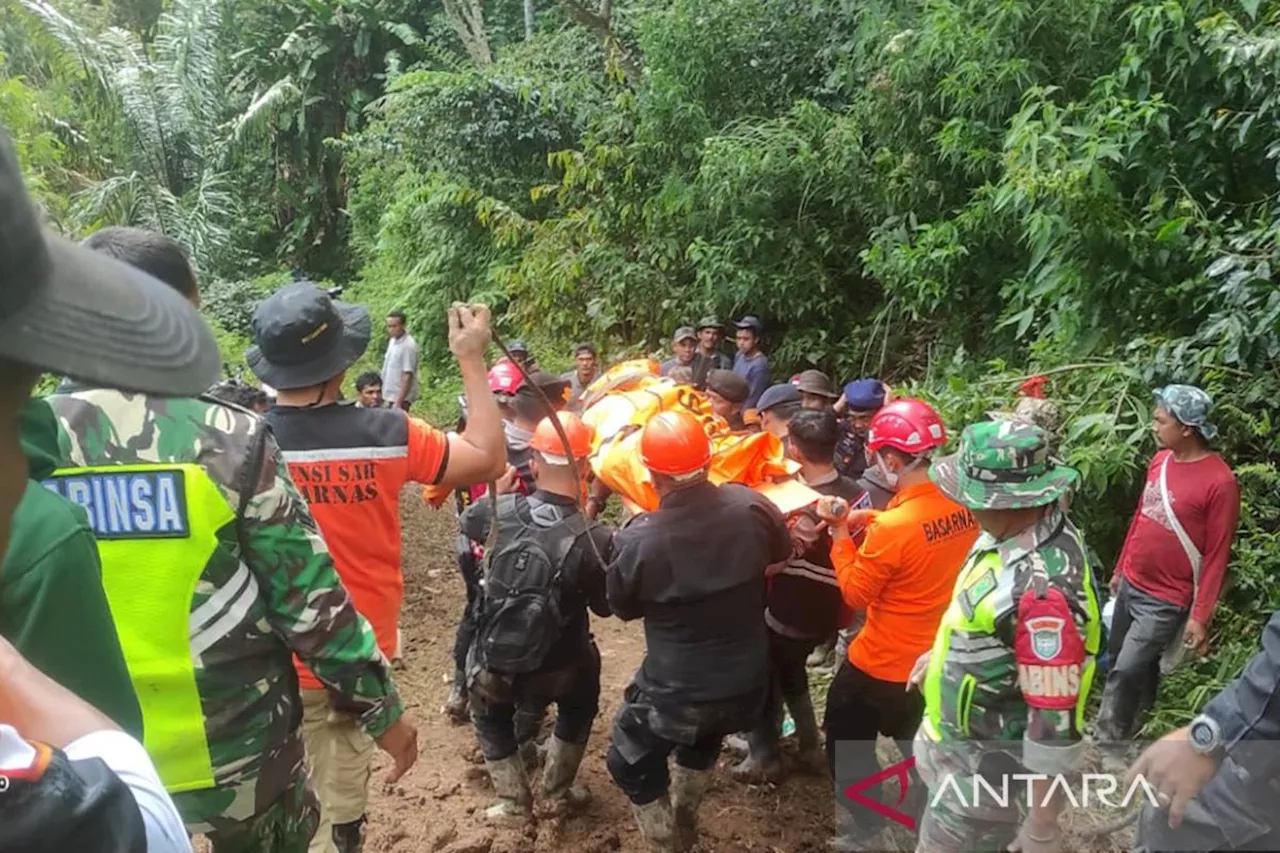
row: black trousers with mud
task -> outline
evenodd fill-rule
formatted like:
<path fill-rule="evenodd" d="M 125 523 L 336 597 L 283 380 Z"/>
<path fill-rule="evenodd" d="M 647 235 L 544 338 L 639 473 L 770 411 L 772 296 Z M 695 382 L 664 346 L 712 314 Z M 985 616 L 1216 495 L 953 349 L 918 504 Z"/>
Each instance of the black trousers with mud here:
<path fill-rule="evenodd" d="M 918 690 L 907 691 L 905 683 L 881 681 L 846 662 L 842 662 L 829 688 L 824 723 L 828 764 L 838 793 L 844 791 L 847 786 L 878 774 L 882 770 L 876 752 L 876 737 L 882 734 L 895 740 L 904 758 L 911 757 L 912 742 L 923 718 L 924 700 Z M 878 826 L 884 819 L 866 809 L 858 809 L 853 818 L 861 825 Z M 864 796 L 879 800 L 881 785 L 875 785 L 864 791 Z"/>
<path fill-rule="evenodd" d="M 468 653 L 473 642 L 477 630 L 476 621 L 477 610 L 482 592 L 481 580 L 482 576 L 482 568 L 471 549 L 459 547 L 457 558 L 459 570 L 465 584 L 466 600 L 465 606 L 457 628 L 453 653 L 455 664 L 455 679 L 458 687 L 465 687 L 465 674 Z"/>
<path fill-rule="evenodd" d="M 635 805 L 645 805 L 667 794 L 670 783 L 668 760 L 671 756 L 680 767 L 698 771 L 712 769 L 718 757 L 725 736 L 747 730 L 758 722 L 766 701 L 766 691 L 762 689 L 733 700 L 677 706 L 665 704 L 658 705 L 634 683 L 624 692 L 624 701 L 615 718 L 606 764 L 615 782 Z"/>
<path fill-rule="evenodd" d="M 471 718 L 486 761 L 502 760 L 516 753 L 520 744 L 532 738 L 537 732 L 536 724 L 547 707 L 554 703 L 557 708 L 555 736 L 566 743 L 585 744 L 598 711 L 601 664 L 599 652 L 593 641 L 588 641 L 572 665 L 551 671 L 512 676 L 503 676 L 482 672 L 473 679 L 470 689 Z M 533 730 L 528 730 L 529 719 L 535 723 Z"/>
<path fill-rule="evenodd" d="M 751 749 L 763 751 L 765 757 L 773 757 L 777 752 L 784 706 L 793 705 L 799 699 L 808 695 L 809 685 L 806 661 L 809 655 L 821 641 L 817 639 L 803 639 L 788 637 L 769 628 L 769 645 L 771 669 L 771 686 L 761 718 L 751 732 Z"/>

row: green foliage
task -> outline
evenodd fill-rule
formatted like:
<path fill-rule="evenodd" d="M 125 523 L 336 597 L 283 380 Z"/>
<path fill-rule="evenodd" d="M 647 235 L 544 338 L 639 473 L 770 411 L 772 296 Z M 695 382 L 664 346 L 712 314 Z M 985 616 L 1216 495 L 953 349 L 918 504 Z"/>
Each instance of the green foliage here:
<path fill-rule="evenodd" d="M 505 337 L 524 337 L 557 369 L 574 340 L 592 340 L 613 356 L 660 351 L 673 327 L 706 314 L 762 316 L 776 376 L 816 365 L 843 380 L 870 373 L 937 402 L 953 431 L 1009 403 L 1021 378 L 1043 371 L 1063 416 L 1059 452 L 1085 475 L 1072 509 L 1108 573 L 1124 534 L 1150 452 L 1150 388 L 1169 381 L 1197 382 L 1216 396 L 1223 454 L 1237 466 L 1245 505 L 1230 589 L 1215 621 L 1217 654 L 1168 681 L 1155 729 L 1180 722 L 1254 650 L 1259 620 L 1277 604 L 1280 438 L 1280 287 L 1280 4 L 1215 0 L 1134 0 L 1118 6 L 1078 0 L 618 0 L 608 20 L 544 2 L 528 40 L 516 0 L 484 3 L 485 30 L 459 28 L 458 10 L 479 4 L 378 0 L 174 0 L 161 13 L 153 0 L 29 0 L 0 9 L 0 119 L 16 129 L 36 194 L 68 231 L 117 218 L 160 226 L 188 242 L 200 263 L 228 362 L 239 363 L 252 302 L 280 282 L 279 266 L 346 282 L 376 318 L 403 308 L 424 354 L 424 409 L 449 422 L 460 386 L 444 339 L 444 309 L 455 299 L 489 302 Z M 356 370 L 379 366 L 385 342 L 379 332 Z"/>

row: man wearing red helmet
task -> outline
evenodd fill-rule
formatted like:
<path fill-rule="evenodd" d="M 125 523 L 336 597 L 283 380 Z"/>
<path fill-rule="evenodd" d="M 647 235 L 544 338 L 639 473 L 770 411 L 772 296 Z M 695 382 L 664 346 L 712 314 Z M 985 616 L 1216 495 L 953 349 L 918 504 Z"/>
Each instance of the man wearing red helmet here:
<path fill-rule="evenodd" d="M 569 382 L 538 369 L 526 367 L 527 376 L 510 358 L 496 362 L 489 372 L 488 381 L 502 414 L 507 457 L 507 471 L 496 482 L 498 494 L 513 492 L 527 496 L 536 490 L 529 442 L 538 423 L 549 414 L 547 400 L 556 411 L 565 405 Z M 480 564 L 485 536 L 474 538 L 460 536 L 457 549 L 460 568 L 467 586 L 467 605 L 459 625 L 454 647 L 455 675 L 451 692 L 443 708 L 444 713 L 457 724 L 468 722 L 468 696 L 465 685 L 465 661 L 474 633 L 474 612 L 480 590 Z M 457 491 L 459 513 L 480 499 L 487 491 L 487 483 L 478 483 Z M 530 741 L 537 723 L 522 716 L 523 741 Z M 465 409 L 458 429 L 465 425 Z"/>
<path fill-rule="evenodd" d="M 556 415 L 568 441 L 567 448 L 550 416 L 539 423 L 529 442 L 536 488 L 532 495 L 503 494 L 494 505 L 485 499 L 472 504 L 460 518 L 463 535 L 478 541 L 488 537 L 491 524 L 496 526 L 496 540 L 476 612 L 476 636 L 467 656 L 467 671 L 472 721 L 499 801 L 485 813 L 490 821 L 529 815 L 532 795 L 517 733 L 517 709 L 539 715 L 553 701 L 557 706 L 556 727 L 548 751 L 541 792 L 550 799 L 571 805 L 582 801 L 586 791 L 572 788 L 598 708 L 601 660 L 590 633 L 588 607 L 599 616 L 609 616 L 604 571 L 612 550 L 613 530 L 588 521 L 578 507 L 585 484 L 585 459 L 591 450 L 592 431 L 578 416 L 563 412 Z"/>
<path fill-rule="evenodd" d="M 766 568 L 790 558 L 793 546 L 783 517 L 774 505 L 748 487 L 731 483 L 717 487 L 707 480 L 713 448 L 700 423 L 686 412 L 666 411 L 651 418 L 641 433 L 640 453 L 660 500 L 660 509 L 636 516 L 615 538 L 615 560 L 607 576 L 608 599 L 613 613 L 623 620 L 644 619 L 646 655 L 615 718 L 607 764 L 613 779 L 630 799 L 643 837 L 657 850 L 688 850 L 696 838 L 696 815 L 725 735 L 750 729 L 759 719 L 769 688 L 768 637 L 764 621 Z M 669 772 L 668 757 L 674 755 L 674 766 Z"/>
<path fill-rule="evenodd" d="M 474 634 L 474 612 L 481 590 L 481 562 L 484 542 L 472 540 L 460 532 L 457 539 L 455 551 L 459 569 L 465 585 L 466 601 L 456 632 L 453 652 L 455 671 L 452 688 L 441 711 L 454 723 L 460 725 L 469 722 L 469 708 L 465 674 L 466 657 Z M 487 382 L 501 413 L 505 432 L 514 415 L 511 409 L 511 400 L 524 381 L 524 376 L 517 365 L 505 358 L 495 364 L 487 373 Z M 480 499 L 488 488 L 485 482 L 458 487 L 454 494 L 457 514 L 461 517 L 467 508 Z M 460 414 L 456 430 L 460 435 L 465 429 L 467 421 L 466 397 L 459 397 Z M 429 487 L 424 495 L 430 505 L 433 491 Z"/>
<path fill-rule="evenodd" d="M 935 409 L 918 399 L 901 399 L 882 407 L 870 423 L 866 444 L 869 463 L 897 490 L 884 511 L 849 511 L 829 498 L 821 499 L 817 512 L 832 525 L 832 558 L 844 600 L 850 608 L 866 611 L 866 623 L 850 644 L 847 657 L 832 682 L 826 703 L 825 727 L 828 762 L 838 791 L 881 771 L 875 750 L 878 733 L 894 738 L 906 756 L 923 713 L 921 694 L 906 691 L 914 661 L 931 646 L 938 625 L 949 603 L 956 577 L 979 530 L 969 511 L 946 496 L 929 478 L 929 459 L 946 441 L 946 431 Z M 851 850 L 881 827 L 878 813 L 848 803 L 849 811 L 836 814 L 841 834 L 836 846 Z M 850 538 L 849 525 L 867 524 L 864 539 L 859 547 Z M 862 794 L 879 798 L 879 785 Z"/>

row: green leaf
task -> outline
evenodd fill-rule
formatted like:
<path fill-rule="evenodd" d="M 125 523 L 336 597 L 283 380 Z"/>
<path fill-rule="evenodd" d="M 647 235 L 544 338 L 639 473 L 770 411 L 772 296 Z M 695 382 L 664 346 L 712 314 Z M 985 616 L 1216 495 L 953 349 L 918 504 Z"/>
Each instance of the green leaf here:
<path fill-rule="evenodd" d="M 1190 220 L 1190 217 L 1177 217 L 1166 222 L 1158 231 L 1156 237 L 1156 242 L 1167 242 L 1181 236 Z"/>

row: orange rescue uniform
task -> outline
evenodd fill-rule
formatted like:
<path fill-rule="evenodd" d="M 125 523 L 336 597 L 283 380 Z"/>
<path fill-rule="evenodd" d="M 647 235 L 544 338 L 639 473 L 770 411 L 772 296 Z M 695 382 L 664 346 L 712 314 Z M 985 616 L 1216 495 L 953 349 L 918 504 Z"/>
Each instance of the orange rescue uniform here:
<path fill-rule="evenodd" d="M 833 541 L 832 558 L 844 602 L 853 610 L 866 610 L 866 623 L 850 644 L 848 658 L 852 665 L 873 678 L 888 682 L 905 683 L 917 658 L 931 647 L 939 623 L 950 602 L 957 576 L 980 530 L 969 511 L 945 496 L 933 482 L 926 482 L 901 489 L 890 501 L 885 510 L 873 514 L 860 547 L 846 536 Z"/>

